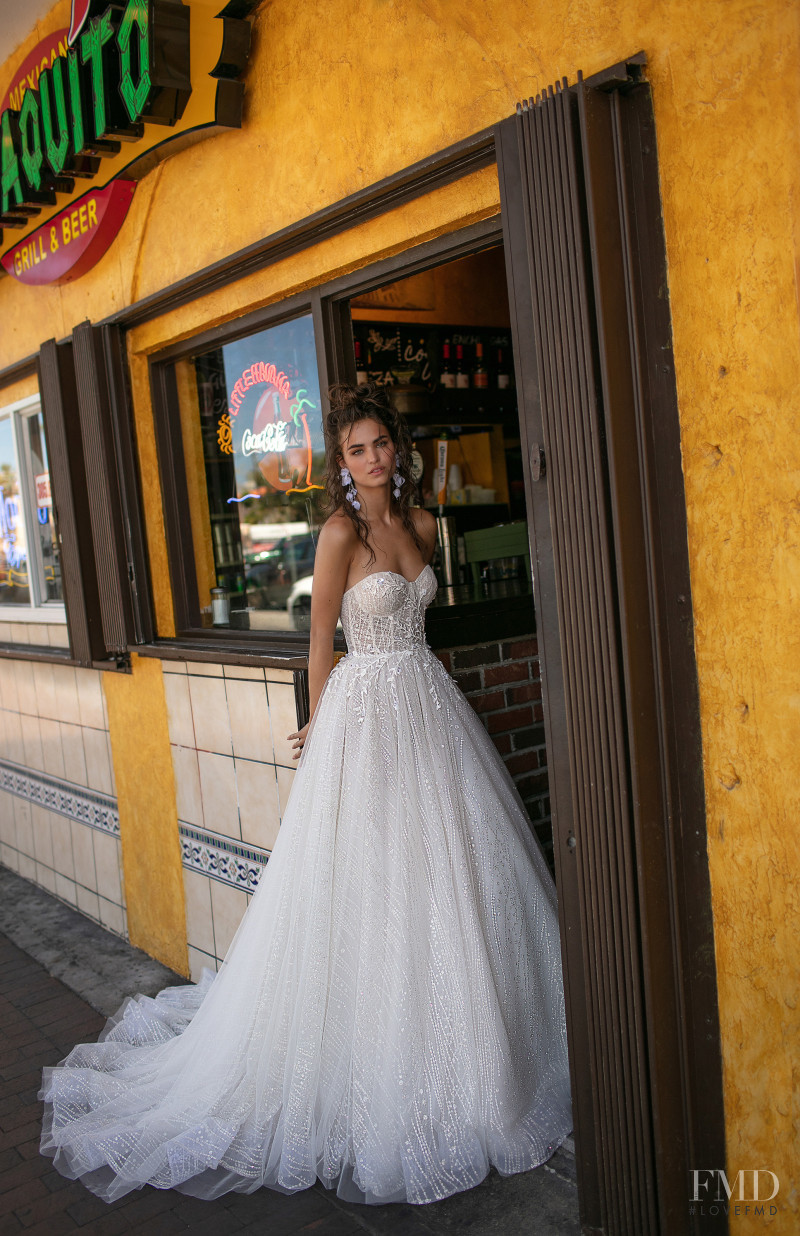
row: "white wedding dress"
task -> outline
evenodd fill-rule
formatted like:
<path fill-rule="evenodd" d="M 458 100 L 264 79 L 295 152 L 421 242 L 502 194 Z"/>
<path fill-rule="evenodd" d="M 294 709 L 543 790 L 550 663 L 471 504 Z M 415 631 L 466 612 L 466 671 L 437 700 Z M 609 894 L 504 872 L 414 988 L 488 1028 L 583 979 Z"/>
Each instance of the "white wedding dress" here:
<path fill-rule="evenodd" d="M 192 985 L 126 1001 L 95 1044 L 77 1046 L 59 1067 L 44 1069 L 42 1150 L 62 1172 L 110 1201 L 146 1183 L 207 1198 L 267 1186 L 290 1194 L 320 1180 L 347 1200 L 426 1203 L 479 1184 L 493 1165 L 506 1176 L 545 1161 L 572 1129 L 555 887 L 510 776 L 478 719 L 424 640 L 424 612 L 437 590 L 434 572 L 427 566 L 413 582 L 391 571 L 374 572 L 344 593 L 341 616 L 349 650 L 325 684 L 296 773 L 277 842 L 220 972 Z"/>

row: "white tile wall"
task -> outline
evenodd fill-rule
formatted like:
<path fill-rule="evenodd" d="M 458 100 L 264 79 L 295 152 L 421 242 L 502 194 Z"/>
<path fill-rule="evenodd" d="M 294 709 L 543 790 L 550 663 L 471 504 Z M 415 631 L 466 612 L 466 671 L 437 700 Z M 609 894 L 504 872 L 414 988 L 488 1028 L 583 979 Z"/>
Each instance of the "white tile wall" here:
<path fill-rule="evenodd" d="M 101 679 L 100 673 L 89 669 L 75 668 L 79 715 L 81 725 L 95 729 L 107 729 Z M 76 718 L 63 718 L 68 721 Z"/>
<path fill-rule="evenodd" d="M 291 685 L 269 682 L 268 687 L 269 708 L 274 742 L 274 760 L 277 765 L 293 766 L 291 742 L 287 738 L 287 734 L 297 731 L 297 716 L 294 689 Z"/>
<path fill-rule="evenodd" d="M 205 827 L 219 834 L 236 838 L 240 837 L 239 816 L 234 765 L 233 758 L 204 751 L 197 751 Z"/>
<path fill-rule="evenodd" d="M 169 673 L 164 676 L 164 683 L 167 707 L 169 729 L 171 742 L 184 747 L 195 747 L 195 736 L 188 679 L 185 674 Z"/>
<path fill-rule="evenodd" d="M 293 672 L 284 670 L 162 662 L 180 821 L 270 851 L 275 843 L 294 773 L 291 748 L 284 735 L 297 729 Z M 204 967 L 214 969 L 221 962 L 248 903 L 249 895 L 243 890 L 195 870 L 184 868 L 190 969 L 193 979 L 198 979 Z"/>
<path fill-rule="evenodd" d="M 60 723 L 45 716 L 40 716 L 39 723 L 43 757 L 43 770 L 49 774 L 65 780 L 66 776 Z"/>
<path fill-rule="evenodd" d="M 235 756 L 267 763 L 273 763 L 273 750 L 266 682 L 230 679 L 225 683 L 233 751 Z"/>
<path fill-rule="evenodd" d="M 0 658 L 0 757 L 39 772 L 111 795 L 115 793 L 102 677 L 100 672 L 48 663 Z M 0 792 L 0 861 L 123 937 L 127 931 L 119 838 L 4 792 Z M 67 628 L 57 624 L 36 624 L 36 643 L 57 644 Z"/>
<path fill-rule="evenodd" d="M 188 679 L 195 739 L 195 744 L 198 750 L 230 756 L 232 752 L 231 743 L 231 732 L 226 701 L 225 682 L 221 677 L 217 678 L 190 674 Z"/>
<path fill-rule="evenodd" d="M 173 744 L 171 748 L 176 787 L 177 811 L 180 820 L 200 827 L 204 825 L 203 807 L 199 776 L 198 753 L 194 748 L 181 747 Z"/>
<path fill-rule="evenodd" d="M 298 728 L 292 671 L 178 662 L 162 662 L 179 817 L 182 822 L 268 850 L 274 845 L 296 768 L 286 736 Z M 115 793 L 101 674 L 76 667 L 1 659 L 0 664 L 0 754 L 6 759 L 107 794 Z M 127 931 L 119 839 L 0 791 L 0 860 L 121 936 Z M 196 871 L 184 869 L 191 976 L 198 979 L 204 967 L 215 969 L 222 960 L 250 899 L 246 892 Z M 67 630 L 55 624 L 44 633 L 40 623 L 38 641 L 57 645 Z M 21 625 L 20 639 L 28 629 Z"/>
<path fill-rule="evenodd" d="M 22 732 L 23 753 L 24 757 L 23 761 L 26 766 L 40 772 L 44 771 L 43 755 L 41 739 L 39 716 L 22 713 L 20 717 Z"/>
<path fill-rule="evenodd" d="M 271 850 L 276 839 L 280 822 L 280 810 L 275 766 L 249 760 L 236 759 L 235 766 L 238 805 L 242 840 L 263 849 Z"/>
<path fill-rule="evenodd" d="M 83 729 L 80 725 L 67 722 L 60 722 L 61 742 L 64 766 L 64 775 L 65 779 L 79 785 L 88 786 L 86 762 L 83 735 Z"/>
<path fill-rule="evenodd" d="M 213 924 L 211 902 L 211 880 L 204 875 L 184 869 L 183 874 L 186 904 L 187 936 L 190 946 L 199 949 L 207 955 L 215 956 Z"/>
<path fill-rule="evenodd" d="M 111 764 L 108 734 L 106 730 L 84 727 L 83 738 L 87 780 L 89 788 L 98 790 L 106 794 L 112 794 Z"/>
<path fill-rule="evenodd" d="M 203 969 L 210 969 L 212 973 L 218 969 L 218 963 L 216 957 L 206 953 L 194 947 L 189 946 L 188 950 L 190 973 L 191 980 L 194 982 L 199 982 L 202 976 Z"/>
<path fill-rule="evenodd" d="M 245 892 L 217 881 L 211 881 L 211 895 L 216 957 L 220 959 L 224 958 L 247 907 L 249 899 Z"/>
<path fill-rule="evenodd" d="M 281 816 L 285 812 L 295 773 L 295 769 L 291 768 L 278 766 L 276 770 Z"/>

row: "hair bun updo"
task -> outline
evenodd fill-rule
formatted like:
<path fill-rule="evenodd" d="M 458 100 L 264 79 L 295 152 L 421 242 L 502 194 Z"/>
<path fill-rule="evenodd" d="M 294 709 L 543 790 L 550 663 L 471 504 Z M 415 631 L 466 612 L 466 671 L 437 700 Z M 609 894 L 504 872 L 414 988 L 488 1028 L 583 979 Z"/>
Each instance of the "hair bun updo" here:
<path fill-rule="evenodd" d="M 358 411 L 352 422 L 342 419 L 342 425 L 371 417 L 380 420 L 389 427 L 386 417 L 395 414 L 387 388 L 372 382 L 367 382 L 355 386 L 343 383 L 331 385 L 328 392 L 331 413 L 344 418 L 352 411 Z"/>

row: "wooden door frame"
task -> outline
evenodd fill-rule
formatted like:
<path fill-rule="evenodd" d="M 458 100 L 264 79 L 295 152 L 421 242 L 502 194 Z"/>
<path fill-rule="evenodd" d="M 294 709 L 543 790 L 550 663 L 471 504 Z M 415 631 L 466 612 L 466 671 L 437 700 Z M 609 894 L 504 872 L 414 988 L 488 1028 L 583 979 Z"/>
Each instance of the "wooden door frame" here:
<path fill-rule="evenodd" d="M 726 1218 L 693 1219 L 688 1201 L 691 1168 L 725 1162 L 723 1097 L 712 914 L 707 854 L 698 682 L 694 651 L 686 513 L 652 102 L 641 55 L 573 88 L 564 85 L 522 105 L 496 132 L 521 422 L 530 469 L 526 478 L 567 999 L 582 1225 L 585 1233 L 666 1234 L 726 1231 Z"/>

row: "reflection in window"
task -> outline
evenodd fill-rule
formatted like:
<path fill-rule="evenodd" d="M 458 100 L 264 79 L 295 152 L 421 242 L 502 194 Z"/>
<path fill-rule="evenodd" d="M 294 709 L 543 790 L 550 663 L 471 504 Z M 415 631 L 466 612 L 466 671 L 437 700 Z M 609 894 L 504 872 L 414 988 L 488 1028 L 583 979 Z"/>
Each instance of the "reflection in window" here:
<path fill-rule="evenodd" d="M 30 605 L 30 595 L 28 571 L 28 552 L 14 440 L 14 427 L 12 417 L 0 420 L 0 604 Z"/>
<path fill-rule="evenodd" d="M 212 589 L 223 589 L 225 606 L 217 605 L 216 618 L 227 613 L 231 628 L 307 630 L 309 625 L 311 581 L 324 480 L 324 447 L 314 331 L 310 314 L 176 363 L 175 373 L 180 410 L 199 604 L 203 625 L 212 626 Z"/>
<path fill-rule="evenodd" d="M 63 597 L 59 557 L 42 412 L 40 410 L 24 418 L 23 423 L 27 436 L 27 449 L 33 488 L 32 514 L 35 518 L 35 525 L 38 536 L 38 571 L 41 601 L 62 601 Z"/>

